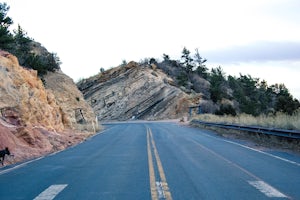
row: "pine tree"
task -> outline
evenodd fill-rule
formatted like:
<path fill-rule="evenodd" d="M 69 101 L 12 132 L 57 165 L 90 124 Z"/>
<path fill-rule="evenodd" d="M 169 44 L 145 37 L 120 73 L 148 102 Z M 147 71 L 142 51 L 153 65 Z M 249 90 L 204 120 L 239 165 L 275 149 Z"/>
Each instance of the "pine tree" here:
<path fill-rule="evenodd" d="M 220 66 L 217 68 L 212 68 L 211 71 L 209 79 L 210 81 L 211 86 L 210 87 L 210 94 L 212 101 L 216 103 L 216 102 L 220 101 L 224 96 L 225 98 L 226 93 L 225 92 L 222 88 L 226 81 L 224 72 L 223 71 L 221 67 Z"/>
<path fill-rule="evenodd" d="M 6 15 L 10 8 L 6 3 L 0 3 L 0 48 L 4 50 L 10 50 L 12 42 L 13 42 L 13 37 L 11 33 L 9 32 L 9 28 L 13 23 L 12 19 Z"/>
<path fill-rule="evenodd" d="M 208 69 L 205 64 L 205 63 L 207 60 L 202 58 L 199 53 L 198 49 L 195 50 L 196 52 L 194 56 L 195 60 L 193 61 L 195 61 L 197 65 L 196 68 L 197 66 L 196 70 L 197 74 L 206 79 L 207 79 L 208 75 Z"/>
<path fill-rule="evenodd" d="M 192 61 L 193 63 L 193 60 L 190 56 L 190 52 L 185 46 L 183 49 L 181 59 L 184 61 L 181 64 L 183 65 L 188 73 L 192 72 L 194 67 Z"/>

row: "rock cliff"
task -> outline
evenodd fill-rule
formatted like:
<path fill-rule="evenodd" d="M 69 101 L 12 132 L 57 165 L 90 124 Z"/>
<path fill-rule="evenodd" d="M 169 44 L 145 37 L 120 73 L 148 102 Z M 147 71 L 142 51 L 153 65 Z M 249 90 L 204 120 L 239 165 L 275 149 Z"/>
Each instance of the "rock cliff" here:
<path fill-rule="evenodd" d="M 20 66 L 16 57 L 4 51 L 0 51 L 0 112 L 0 149 L 8 147 L 15 156 L 14 158 L 9 158 L 6 163 L 11 163 L 34 157 L 70 146 L 84 139 L 96 129 L 95 116 L 93 111 L 89 105 L 84 101 L 82 95 L 72 80 L 60 71 L 49 73 L 43 77 L 43 82 L 37 75 L 37 71 L 26 69 Z"/>
<path fill-rule="evenodd" d="M 61 120 L 65 128 L 69 128 L 77 130 L 81 130 L 96 131 L 93 129 L 97 129 L 95 119 L 96 121 L 96 117 L 91 107 L 84 99 L 82 93 L 78 89 L 76 85 L 71 78 L 66 75 L 60 71 L 55 72 L 48 72 L 43 78 L 46 90 L 49 95 L 49 100 L 53 99 L 59 106 L 61 113 Z"/>
<path fill-rule="evenodd" d="M 158 69 L 154 64 L 150 65 L 142 65 L 134 62 L 131 62 L 125 66 L 117 67 L 99 74 L 91 78 L 80 81 L 77 85 L 82 92 L 86 100 L 92 107 L 98 117 L 99 120 L 117 120 L 140 119 L 152 120 L 181 118 L 188 115 L 188 106 L 198 103 L 200 98 L 199 95 L 189 95 L 179 88 L 174 86 L 174 82 L 172 78 L 168 77 L 164 72 Z"/>

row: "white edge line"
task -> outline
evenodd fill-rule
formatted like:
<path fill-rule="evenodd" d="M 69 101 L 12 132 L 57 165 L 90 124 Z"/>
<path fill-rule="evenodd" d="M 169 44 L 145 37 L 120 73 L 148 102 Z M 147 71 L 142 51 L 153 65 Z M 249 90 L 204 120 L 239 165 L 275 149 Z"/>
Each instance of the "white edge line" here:
<path fill-rule="evenodd" d="M 22 163 L 11 168 L 1 171 L 0 170 L 0 175 L 7 173 L 14 170 L 25 166 L 30 163 L 41 159 L 45 157 L 46 156 L 42 156 L 40 157 L 39 157 L 35 159 Z"/>
<path fill-rule="evenodd" d="M 300 163 L 283 158 L 269 153 L 256 149 L 252 148 L 248 146 L 243 145 L 235 142 L 224 139 L 219 138 L 215 137 L 212 136 L 207 134 L 206 132 L 205 134 L 206 136 L 216 139 L 224 141 L 228 143 L 232 144 L 248 149 L 265 155 L 278 159 L 282 161 L 284 161 L 288 163 L 296 165 L 296 166 L 300 166 Z"/>
<path fill-rule="evenodd" d="M 282 161 L 284 161 L 288 163 L 293 164 L 297 166 L 300 166 L 300 163 L 294 162 L 296 161 L 291 161 L 291 160 L 280 157 L 266 152 L 252 148 L 241 144 L 226 140 L 223 140 L 229 143 L 231 143 L 245 148 L 250 150 L 255 151 L 268 156 L 278 159 Z"/>

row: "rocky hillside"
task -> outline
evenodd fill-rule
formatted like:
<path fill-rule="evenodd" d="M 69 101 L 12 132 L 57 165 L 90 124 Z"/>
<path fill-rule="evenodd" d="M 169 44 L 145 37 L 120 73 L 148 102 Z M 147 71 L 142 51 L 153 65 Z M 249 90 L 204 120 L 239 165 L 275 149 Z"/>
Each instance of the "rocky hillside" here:
<path fill-rule="evenodd" d="M 169 119 L 180 118 L 188 115 L 188 106 L 198 104 L 200 99 L 200 95 L 188 94 L 174 85 L 174 80 L 165 74 L 162 70 L 158 69 L 155 64 L 150 65 L 146 64 L 140 64 L 133 62 L 131 62 L 125 66 L 117 67 L 99 74 L 91 78 L 80 81 L 77 85 L 82 92 L 86 100 L 92 107 L 98 117 L 99 120 L 117 120 L 140 119 L 154 120 L 161 119 Z"/>
<path fill-rule="evenodd" d="M 194 112 L 199 112 L 196 106 L 201 106 L 200 112 L 205 113 L 212 113 L 218 115 L 239 115 L 244 113 L 256 116 L 263 114 L 266 115 L 274 115 L 277 113 L 282 113 L 293 115 L 300 107 L 300 102 L 291 95 L 286 87 L 282 84 L 267 85 L 266 81 L 251 77 L 250 75 L 231 76 L 226 74 L 221 67 L 208 69 L 205 64 L 206 60 L 201 57 L 197 50 L 194 56 L 190 55 L 190 51 L 184 48 L 182 53 L 181 60 L 171 60 L 168 55 L 164 55 L 164 60 L 158 63 L 155 58 L 146 59 L 140 63 L 131 62 L 127 65 L 125 61 L 121 66 L 106 71 L 102 70 L 99 74 L 84 80 L 78 82 L 77 86 L 82 92 L 87 102 L 91 105 L 99 120 L 113 120 L 146 119 L 151 120 L 181 118 L 189 115 L 189 107 L 195 107 Z"/>
<path fill-rule="evenodd" d="M 37 76 L 37 71 L 30 69 L 26 69 L 20 66 L 17 58 L 8 52 L 0 51 L 0 76 L 1 80 L 0 85 L 0 149 L 8 147 L 15 156 L 14 158 L 8 158 L 6 164 L 15 162 L 34 157 L 61 149 L 76 143 L 87 137 L 96 128 L 95 123 L 95 116 L 93 111 L 89 105 L 84 101 L 81 93 L 71 79 L 59 71 L 49 73 L 43 77 L 43 81 Z"/>
<path fill-rule="evenodd" d="M 48 72 L 43 78 L 45 88 L 51 98 L 53 93 L 53 97 L 58 105 L 61 112 L 61 120 L 65 128 L 76 130 L 83 130 L 94 131 L 96 127 L 96 117 L 92 109 L 88 103 L 84 99 L 82 93 L 78 89 L 76 85 L 71 78 L 66 75 L 60 71 L 54 72 Z"/>

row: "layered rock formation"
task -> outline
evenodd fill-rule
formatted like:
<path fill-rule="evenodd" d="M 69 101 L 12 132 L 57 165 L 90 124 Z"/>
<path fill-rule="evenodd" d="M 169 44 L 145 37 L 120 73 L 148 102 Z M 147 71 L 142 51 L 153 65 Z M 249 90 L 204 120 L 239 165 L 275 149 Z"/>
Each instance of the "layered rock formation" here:
<path fill-rule="evenodd" d="M 0 51 L 0 112 L 0 149 L 8 147 L 15 156 L 6 163 L 11 163 L 38 156 L 42 154 L 65 148 L 82 140 L 88 136 L 96 128 L 95 123 L 95 116 L 91 108 L 83 99 L 82 95 L 72 80 L 61 72 L 48 73 L 44 78 L 44 84 L 37 74 L 36 70 L 29 70 L 20 66 L 16 57 L 4 51 Z"/>
<path fill-rule="evenodd" d="M 88 79 L 83 80 L 77 84 L 78 88 L 82 91 L 86 100 L 92 107 L 97 115 L 99 120 L 117 120 L 140 119 L 154 120 L 163 119 L 169 119 L 180 118 L 188 115 L 188 106 L 198 103 L 199 99 L 199 96 L 189 95 L 177 87 L 173 86 L 173 80 L 160 70 L 156 68 L 155 64 L 149 65 L 140 65 L 134 62 L 130 62 L 128 65 L 115 68 L 104 72 Z"/>

